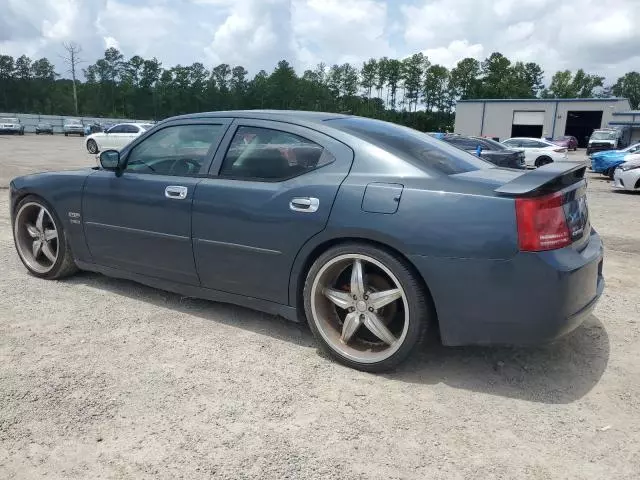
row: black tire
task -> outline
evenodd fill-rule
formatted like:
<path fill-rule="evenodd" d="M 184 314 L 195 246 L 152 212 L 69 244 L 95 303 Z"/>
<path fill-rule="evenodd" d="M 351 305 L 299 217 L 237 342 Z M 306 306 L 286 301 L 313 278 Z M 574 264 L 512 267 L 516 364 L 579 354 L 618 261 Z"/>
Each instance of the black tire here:
<path fill-rule="evenodd" d="M 91 154 L 97 154 L 99 150 L 97 144 L 94 139 L 89 139 L 86 144 L 87 151 Z"/>
<path fill-rule="evenodd" d="M 433 316 L 428 297 L 425 292 L 417 273 L 402 259 L 383 249 L 363 243 L 346 243 L 332 248 L 328 250 L 318 257 L 311 267 L 306 278 L 303 291 L 304 305 L 307 322 L 321 349 L 333 358 L 345 365 L 358 370 L 370 372 L 382 372 L 392 370 L 409 356 L 425 337 L 428 326 Z M 331 346 L 322 335 L 314 318 L 311 303 L 311 292 L 314 281 L 324 265 L 337 257 L 350 254 L 363 255 L 375 259 L 391 271 L 398 281 L 405 294 L 409 311 L 407 332 L 400 347 L 390 356 L 381 361 L 374 363 L 367 363 L 355 361 L 345 356 Z"/>
<path fill-rule="evenodd" d="M 615 178 L 614 177 L 615 169 L 615 167 L 611 167 L 604 172 L 604 175 L 611 179 Z"/>
<path fill-rule="evenodd" d="M 28 195 L 17 203 L 14 212 L 14 222 L 13 229 L 14 243 L 19 257 L 24 265 L 31 274 L 37 277 L 47 279 L 60 279 L 69 276 L 79 271 L 75 263 L 63 225 L 59 217 L 53 208 L 43 199 L 34 195 Z M 30 203 L 41 205 L 50 213 L 56 229 L 58 233 L 58 255 L 56 261 L 48 272 L 39 272 L 33 269 L 23 257 L 17 243 L 16 232 L 16 223 L 19 219 L 16 216 L 23 206 Z"/>
<path fill-rule="evenodd" d="M 545 155 L 538 157 L 535 161 L 535 165 L 536 167 L 540 167 L 548 164 L 553 162 L 553 160 L 549 157 Z"/>
<path fill-rule="evenodd" d="M 68 137 L 68 133 L 66 132 L 64 133 L 65 137 Z"/>
<path fill-rule="evenodd" d="M 35 134 L 38 135 L 41 133 L 38 131 L 36 131 Z"/>

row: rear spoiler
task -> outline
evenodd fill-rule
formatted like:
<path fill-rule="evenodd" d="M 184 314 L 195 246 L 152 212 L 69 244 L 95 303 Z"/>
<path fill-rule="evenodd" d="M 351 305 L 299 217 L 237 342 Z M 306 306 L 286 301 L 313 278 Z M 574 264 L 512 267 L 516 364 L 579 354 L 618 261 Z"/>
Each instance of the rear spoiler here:
<path fill-rule="evenodd" d="M 508 196 L 534 196 L 561 190 L 570 185 L 578 182 L 584 179 L 586 168 L 585 163 L 554 162 L 525 173 L 496 189 L 495 192 L 501 195 Z"/>

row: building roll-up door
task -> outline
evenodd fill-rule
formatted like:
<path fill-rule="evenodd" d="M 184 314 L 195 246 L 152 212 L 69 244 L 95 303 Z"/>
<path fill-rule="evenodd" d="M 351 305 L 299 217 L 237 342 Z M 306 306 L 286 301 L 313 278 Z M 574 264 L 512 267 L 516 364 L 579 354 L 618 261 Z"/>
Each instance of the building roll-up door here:
<path fill-rule="evenodd" d="M 544 111 L 515 111 L 514 113 L 513 124 L 516 125 L 544 125 Z"/>
<path fill-rule="evenodd" d="M 541 138 L 543 131 L 544 118 L 545 112 L 543 111 L 514 111 L 512 130 L 511 135 L 514 137 L 526 137 Z"/>

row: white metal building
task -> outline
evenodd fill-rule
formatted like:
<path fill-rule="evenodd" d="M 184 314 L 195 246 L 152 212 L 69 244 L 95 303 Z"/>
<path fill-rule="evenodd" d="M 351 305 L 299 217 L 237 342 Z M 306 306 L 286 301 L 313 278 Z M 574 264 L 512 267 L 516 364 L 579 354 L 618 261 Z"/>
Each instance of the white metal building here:
<path fill-rule="evenodd" d="M 492 99 L 462 100 L 457 103 L 454 132 L 465 135 L 487 136 L 502 139 L 518 136 L 539 138 L 546 137 L 556 138 L 565 135 L 573 135 L 578 139 L 580 146 L 585 146 L 593 129 L 626 125 L 633 128 L 629 130 L 631 137 L 627 141 L 640 136 L 640 111 L 630 111 L 629 99 L 621 98 L 590 99 Z"/>

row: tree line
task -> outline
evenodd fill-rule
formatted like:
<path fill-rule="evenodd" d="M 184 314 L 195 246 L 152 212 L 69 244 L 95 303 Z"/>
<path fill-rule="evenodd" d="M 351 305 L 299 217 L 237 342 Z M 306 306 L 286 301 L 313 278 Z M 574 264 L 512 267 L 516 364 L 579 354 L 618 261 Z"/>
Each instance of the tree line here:
<path fill-rule="evenodd" d="M 640 73 L 630 71 L 611 85 L 604 86 L 604 77 L 587 73 L 582 70 L 556 72 L 548 85 L 543 84 L 544 72 L 536 62 L 513 62 L 497 51 L 482 61 L 466 57 L 451 69 L 433 63 L 420 52 L 403 59 L 371 58 L 358 67 L 348 63 L 330 66 L 321 63 L 299 75 L 286 60 L 281 60 L 270 73 L 262 69 L 251 79 L 245 67 L 220 64 L 209 69 L 202 62 L 165 68 L 157 58 L 146 59 L 136 55 L 128 59 L 116 48 L 108 48 L 100 59 L 82 69 L 85 79 L 76 81 L 74 98 L 74 82 L 58 73 L 47 58 L 33 60 L 25 55 L 15 58 L 0 54 L 0 111 L 64 115 L 85 115 L 159 120 L 177 114 L 214 110 L 263 108 L 312 110 L 350 113 L 393 121 L 426 131 L 452 129 L 455 102 L 460 99 L 608 97 L 613 95 L 629 98 L 633 108 L 638 108 L 640 101 Z"/>

